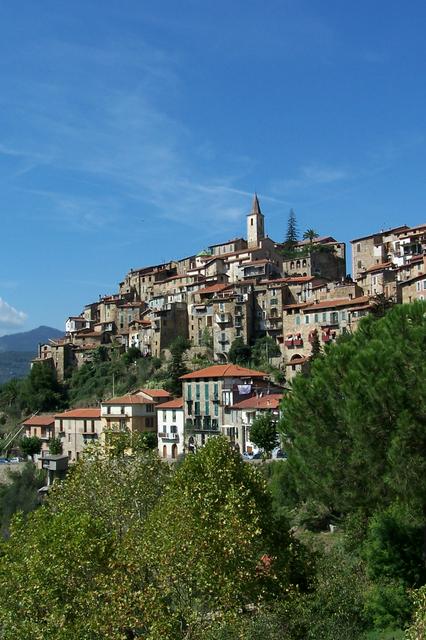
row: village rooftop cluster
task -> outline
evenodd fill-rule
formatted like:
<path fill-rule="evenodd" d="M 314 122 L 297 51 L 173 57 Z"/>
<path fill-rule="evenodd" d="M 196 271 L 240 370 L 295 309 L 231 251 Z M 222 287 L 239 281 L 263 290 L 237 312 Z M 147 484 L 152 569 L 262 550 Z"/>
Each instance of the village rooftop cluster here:
<path fill-rule="evenodd" d="M 106 428 L 157 433 L 159 454 L 165 458 L 174 458 L 203 444 L 211 436 L 223 432 L 241 452 L 253 450 L 249 429 L 254 418 L 263 412 L 272 412 L 278 417 L 283 388 L 273 384 L 266 373 L 237 366 L 229 362 L 229 349 L 238 337 L 247 345 L 266 335 L 276 343 L 280 355 L 273 358 L 275 365 L 285 371 L 287 380 L 308 367 L 313 343 L 324 345 L 334 342 L 341 333 L 354 331 L 360 319 L 381 305 L 411 302 L 426 296 L 426 224 L 415 227 L 401 226 L 352 240 L 352 277 L 347 276 L 345 244 L 332 237 L 313 236 L 290 246 L 274 241 L 265 234 L 265 220 L 256 194 L 247 219 L 246 236 L 210 246 L 195 255 L 166 263 L 130 270 L 119 284 L 118 291 L 87 304 L 81 314 L 66 319 L 65 337 L 39 346 L 38 356 L 34 361 L 55 369 L 58 379 L 63 380 L 92 357 L 98 346 L 125 351 L 134 346 L 145 356 L 163 357 L 177 335 L 189 339 L 193 353 L 205 353 L 207 335 L 215 364 L 183 376 L 183 397 L 174 399 L 164 390 L 140 389 L 129 395 L 103 401 L 100 407 L 81 408 L 50 416 L 35 416 L 24 423 L 26 435 L 38 435 L 45 444 L 41 456 L 47 452 L 47 443 L 54 436 L 61 438 L 63 450 L 71 461 L 78 459 L 87 443 L 99 438 Z"/>

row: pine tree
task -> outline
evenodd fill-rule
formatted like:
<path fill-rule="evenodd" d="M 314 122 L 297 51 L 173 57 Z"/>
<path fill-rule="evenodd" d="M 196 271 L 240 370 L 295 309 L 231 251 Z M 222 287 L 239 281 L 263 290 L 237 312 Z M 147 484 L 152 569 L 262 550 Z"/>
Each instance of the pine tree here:
<path fill-rule="evenodd" d="M 284 244 L 287 249 L 292 249 L 298 240 L 298 234 L 296 216 L 294 210 L 290 209 L 287 226 L 287 230 Z"/>

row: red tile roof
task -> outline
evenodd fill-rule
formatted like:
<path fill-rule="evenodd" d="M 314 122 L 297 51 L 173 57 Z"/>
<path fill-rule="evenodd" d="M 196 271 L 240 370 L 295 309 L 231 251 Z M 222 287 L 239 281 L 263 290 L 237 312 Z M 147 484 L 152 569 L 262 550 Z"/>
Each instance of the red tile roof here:
<path fill-rule="evenodd" d="M 51 414 L 52 415 L 37 415 L 33 416 L 21 423 L 27 426 L 49 426 L 53 424 L 55 420 L 55 416 Z"/>
<path fill-rule="evenodd" d="M 203 378 L 251 378 L 255 377 L 259 378 L 263 378 L 267 377 L 267 374 L 263 372 L 249 369 L 232 364 L 227 364 L 223 365 L 215 365 L 196 371 L 187 374 L 180 377 L 181 380 Z"/>
<path fill-rule="evenodd" d="M 361 278 L 364 273 L 366 273 L 384 270 L 389 268 L 393 266 L 393 263 L 390 261 L 387 262 L 373 265 L 370 267 L 366 269 L 361 271 L 360 274 Z"/>
<path fill-rule="evenodd" d="M 283 394 L 268 394 L 261 396 L 255 396 L 242 400 L 230 407 L 232 409 L 277 409 L 283 397 Z"/>
<path fill-rule="evenodd" d="M 74 409 L 55 415 L 55 418 L 63 419 L 72 418 L 100 418 L 100 407 L 95 408 L 91 407 L 89 408 L 80 408 Z"/>
<path fill-rule="evenodd" d="M 139 389 L 139 392 L 142 392 L 149 396 L 153 398 L 170 398 L 171 394 L 167 391 L 163 389 L 149 389 L 143 388 L 145 389 Z"/>
<path fill-rule="evenodd" d="M 143 404 L 152 404 L 151 402 L 142 396 L 137 394 L 129 394 L 119 397 L 115 397 L 108 400 L 103 401 L 102 404 L 115 405 L 120 405 Z"/>
<path fill-rule="evenodd" d="M 338 307 L 349 306 L 365 306 L 369 304 L 370 300 L 369 296 L 363 296 L 351 299 L 349 298 L 343 298 L 331 300 L 325 300 L 305 307 L 303 311 L 307 312 L 315 311 L 321 309 Z"/>
<path fill-rule="evenodd" d="M 225 290 L 226 289 L 231 288 L 230 285 L 221 283 L 217 283 L 204 288 L 197 291 L 198 294 L 203 294 L 214 293 Z"/>
<path fill-rule="evenodd" d="M 406 225 L 400 225 L 402 226 L 392 228 L 390 229 L 382 230 L 378 232 L 364 236 L 356 238 L 350 241 L 352 243 L 356 242 L 377 236 L 381 236 L 390 234 L 391 233 L 396 233 L 404 231 L 409 229 L 410 228 Z"/>
<path fill-rule="evenodd" d="M 163 403 L 157 405 L 156 408 L 157 410 L 166 409 L 183 409 L 183 397 L 179 398 L 173 399 Z"/>

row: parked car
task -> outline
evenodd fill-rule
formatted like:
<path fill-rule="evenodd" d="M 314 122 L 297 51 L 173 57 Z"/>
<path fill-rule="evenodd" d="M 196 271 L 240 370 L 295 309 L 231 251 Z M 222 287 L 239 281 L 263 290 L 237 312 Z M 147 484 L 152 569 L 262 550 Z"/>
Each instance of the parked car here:
<path fill-rule="evenodd" d="M 276 447 L 272 452 L 272 458 L 275 459 L 287 459 L 288 456 L 287 456 L 286 452 L 281 449 L 280 447 Z"/>
<path fill-rule="evenodd" d="M 6 458 L 0 458 L 0 464 L 8 464 L 9 462 L 10 461 Z"/>

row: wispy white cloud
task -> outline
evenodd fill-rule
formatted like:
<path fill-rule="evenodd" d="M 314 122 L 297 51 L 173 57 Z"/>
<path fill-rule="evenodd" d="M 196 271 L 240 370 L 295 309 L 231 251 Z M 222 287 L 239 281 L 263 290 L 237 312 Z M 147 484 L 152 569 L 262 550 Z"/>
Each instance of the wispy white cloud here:
<path fill-rule="evenodd" d="M 50 158 L 48 180 L 31 180 L 31 167 L 15 175 L 17 187 L 49 201 L 49 207 L 40 206 L 40 216 L 75 230 L 110 230 L 112 224 L 136 222 L 144 218 L 147 224 L 163 219 L 175 221 L 192 228 L 214 230 L 215 223 L 221 225 L 224 232 L 234 233 L 248 211 L 252 193 L 238 187 L 242 180 L 253 171 L 253 160 L 239 158 L 235 163 L 231 151 L 221 157 L 220 170 L 208 170 L 209 161 L 205 153 L 215 154 L 214 141 L 196 139 L 183 121 L 171 116 L 163 95 L 173 96 L 179 85 L 178 63 L 168 55 L 146 45 L 117 45 L 113 50 L 54 42 L 47 50 L 65 58 L 73 73 L 83 85 L 76 87 L 59 78 L 38 84 L 33 81 L 31 87 L 31 101 L 26 111 L 33 131 L 39 132 L 39 162 Z M 98 85 L 94 90 L 87 79 L 108 74 L 109 64 L 133 70 L 137 81 L 131 87 L 112 84 L 100 101 Z M 260 193 L 261 197 L 269 202 L 287 206 L 291 204 L 272 194 Z M 18 155 L 19 150 L 5 144 L 4 149 Z M 112 194 L 106 199 L 104 192 Z"/>
<path fill-rule="evenodd" d="M 5 328 L 12 327 L 19 327 L 23 325 L 27 319 L 27 315 L 23 312 L 16 309 L 10 305 L 4 300 L 0 297 L 0 330 Z"/>
<path fill-rule="evenodd" d="M 277 193 L 290 193 L 294 191 L 307 190 L 311 190 L 317 187 L 327 186 L 350 179 L 352 176 L 344 167 L 335 167 L 327 165 L 311 164 L 300 168 L 296 176 L 294 177 L 275 182 L 273 186 L 273 191 Z"/>

